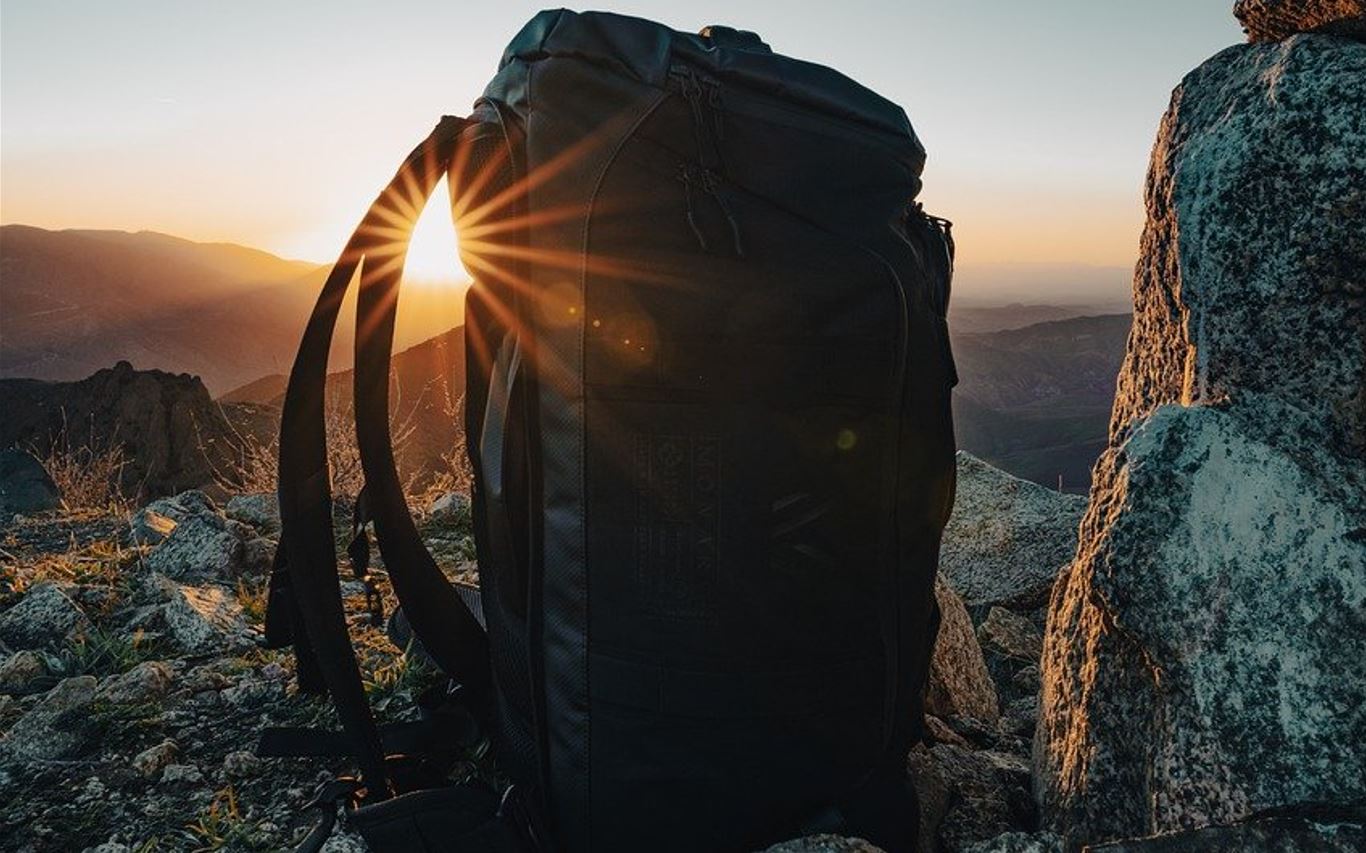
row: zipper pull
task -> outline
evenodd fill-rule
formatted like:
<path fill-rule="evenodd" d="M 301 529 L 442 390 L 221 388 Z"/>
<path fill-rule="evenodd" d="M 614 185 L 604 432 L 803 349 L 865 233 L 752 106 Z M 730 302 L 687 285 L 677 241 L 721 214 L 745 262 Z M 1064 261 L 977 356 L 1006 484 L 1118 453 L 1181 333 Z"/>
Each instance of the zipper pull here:
<path fill-rule="evenodd" d="M 686 221 L 694 234 L 703 252 L 709 252 L 709 248 L 704 234 L 696 220 L 693 202 L 693 191 L 694 178 L 691 167 L 685 163 L 680 163 L 676 177 L 683 183 L 686 209 Z"/>

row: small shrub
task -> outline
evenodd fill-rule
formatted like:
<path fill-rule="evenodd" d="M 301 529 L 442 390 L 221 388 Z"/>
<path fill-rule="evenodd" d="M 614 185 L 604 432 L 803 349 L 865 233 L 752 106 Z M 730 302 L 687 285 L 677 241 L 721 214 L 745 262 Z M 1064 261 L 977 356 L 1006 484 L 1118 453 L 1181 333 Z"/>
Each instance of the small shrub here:
<path fill-rule="evenodd" d="M 92 425 L 89 441 L 73 448 L 63 411 L 63 423 L 59 432 L 50 438 L 45 447 L 31 448 L 60 491 L 63 508 L 68 512 L 126 512 L 129 501 L 122 488 L 122 474 L 127 461 L 122 445 L 111 439 L 96 439 Z"/>
<path fill-rule="evenodd" d="M 157 650 L 140 629 L 128 634 L 96 628 L 91 628 L 71 639 L 55 656 L 49 656 L 49 669 L 55 674 L 65 677 L 92 675 L 101 677 L 123 673 L 140 663 L 158 658 Z"/>
<path fill-rule="evenodd" d="M 233 786 L 229 785 L 217 792 L 209 807 L 185 828 L 188 840 L 197 845 L 193 849 L 194 853 L 212 853 L 225 850 L 240 851 L 265 851 L 273 849 L 272 844 L 259 831 L 256 823 L 247 819 L 241 812 Z"/>

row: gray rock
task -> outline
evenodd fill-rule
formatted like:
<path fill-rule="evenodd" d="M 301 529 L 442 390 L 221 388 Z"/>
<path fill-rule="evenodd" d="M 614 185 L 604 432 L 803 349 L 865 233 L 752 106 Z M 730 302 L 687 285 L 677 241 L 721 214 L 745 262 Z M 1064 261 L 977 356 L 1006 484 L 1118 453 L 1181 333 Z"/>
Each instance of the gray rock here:
<path fill-rule="evenodd" d="M 162 770 L 161 783 L 171 785 L 189 785 L 198 784 L 204 781 L 203 775 L 196 765 L 182 764 L 168 764 Z"/>
<path fill-rule="evenodd" d="M 229 518 L 248 525 L 265 534 L 274 534 L 280 531 L 281 523 L 277 496 L 270 493 L 256 493 L 258 494 L 237 495 L 228 500 L 224 508 L 225 515 Z"/>
<path fill-rule="evenodd" d="M 939 716 L 967 716 L 993 724 L 999 717 L 998 698 L 966 609 L 952 588 L 942 579 L 936 579 L 935 593 L 940 611 L 940 625 L 933 652 L 926 698 L 926 712 Z"/>
<path fill-rule="evenodd" d="M 1027 618 L 1001 607 L 992 607 L 983 623 L 977 628 L 977 637 L 983 648 L 992 650 L 1006 656 L 1033 662 L 1038 661 L 1042 650 L 1042 635 L 1038 628 Z"/>
<path fill-rule="evenodd" d="M 1076 560 L 1054 590 L 1044 648 L 1035 772 L 1047 823 L 1078 844 L 1240 822 L 1251 815 L 1307 803 L 1344 804 L 1366 800 L 1366 764 L 1357 745 L 1366 739 L 1366 344 L 1366 45 L 1327 36 L 1298 35 L 1276 45 L 1241 45 L 1221 52 L 1184 79 L 1160 128 L 1147 186 L 1148 221 L 1136 274 L 1134 331 L 1119 381 L 1109 445 L 1098 464 Z"/>
<path fill-rule="evenodd" d="M 240 604 L 231 592 L 216 586 L 188 586 L 168 582 L 168 600 L 163 609 L 168 633 L 180 648 L 189 654 L 225 653 L 250 647 L 253 641 Z"/>
<path fill-rule="evenodd" d="M 1252 42 L 1276 42 L 1298 33 L 1313 32 L 1366 39 L 1366 3 L 1361 0 L 1236 0 L 1234 12 Z"/>
<path fill-rule="evenodd" d="M 262 706 L 283 698 L 284 688 L 282 682 L 271 680 L 260 680 L 248 678 L 242 680 L 239 684 L 221 691 L 223 701 L 236 708 L 248 709 Z"/>
<path fill-rule="evenodd" d="M 33 685 L 36 680 L 48 674 L 48 662 L 45 656 L 30 650 L 22 650 L 8 657 L 0 666 L 0 694 L 24 694 L 33 692 Z"/>
<path fill-rule="evenodd" d="M 932 830 L 932 838 L 922 838 L 922 847 L 928 850 L 959 851 L 971 845 L 1032 824 L 1035 818 L 1035 809 L 1029 789 L 1029 768 L 1022 759 L 1000 752 L 988 750 L 975 751 L 951 744 L 938 744 L 930 748 L 918 747 L 909 758 L 909 767 L 921 798 L 923 830 Z"/>
<path fill-rule="evenodd" d="M 249 528 L 215 513 L 197 513 L 176 523 L 163 542 L 153 550 L 146 560 L 147 566 L 156 573 L 181 581 L 232 580 L 245 574 L 264 571 L 269 565 L 268 549 L 254 544 L 256 538 Z"/>
<path fill-rule="evenodd" d="M 224 774 L 227 778 L 237 780 L 250 778 L 258 774 L 261 769 L 261 761 L 252 751 L 238 750 L 227 753 L 224 757 L 222 768 Z"/>
<path fill-rule="evenodd" d="M 19 602 L 0 615 L 0 640 L 15 649 L 51 648 L 59 645 L 73 634 L 89 625 L 86 615 L 61 586 L 47 581 L 32 586 Z"/>
<path fill-rule="evenodd" d="M 787 841 L 766 848 L 762 853 L 883 853 L 882 849 L 862 839 L 825 834 L 805 837 Z"/>
<path fill-rule="evenodd" d="M 460 492 L 449 492 L 434 500 L 429 508 L 429 517 L 436 519 L 447 518 L 459 518 L 468 517 L 471 509 L 471 504 L 469 496 Z"/>
<path fill-rule="evenodd" d="M 92 733 L 85 723 L 95 696 L 96 680 L 93 676 L 80 676 L 63 680 L 44 695 L 39 702 L 16 721 L 0 743 L 9 754 L 21 760 L 54 760 L 66 758 L 80 751 L 88 743 Z"/>
<path fill-rule="evenodd" d="M 198 515 L 216 515 L 218 511 L 216 505 L 203 491 L 189 490 L 172 497 L 160 498 L 133 512 L 129 518 L 130 540 L 136 544 L 155 545 L 165 540 L 179 523 Z"/>
<path fill-rule="evenodd" d="M 0 450 L 0 526 L 6 526 L 13 515 L 20 514 L 32 514 L 57 508 L 61 503 L 61 493 L 39 460 L 29 452 L 17 449 Z"/>
<path fill-rule="evenodd" d="M 126 672 L 106 679 L 100 683 L 97 693 L 97 699 L 117 705 L 139 704 L 158 701 L 166 695 L 170 688 L 173 678 L 173 670 L 167 663 L 156 661 L 146 661 L 138 664 Z"/>
<path fill-rule="evenodd" d="M 1359 818 L 1346 821 L 1318 815 L 1314 819 L 1286 817 L 1265 819 L 1237 825 L 1209 827 L 1110 843 L 1087 848 L 1094 853 L 1210 853 L 1214 851 L 1228 851 L 1232 853 L 1359 853 L 1366 848 L 1366 832 Z"/>
<path fill-rule="evenodd" d="M 155 779 L 161 775 L 164 768 L 172 764 L 179 755 L 179 746 L 175 741 L 168 739 L 141 752 L 133 758 L 132 763 L 134 769 L 142 776 L 149 779 Z"/>
<path fill-rule="evenodd" d="M 1080 496 L 1064 494 L 1012 476 L 961 450 L 957 456 L 957 487 L 954 510 L 944 533 L 939 569 L 969 607 L 992 605 L 1036 606 L 1045 602 L 1055 579 L 1075 551 L 1078 525 L 1087 502 Z"/>
<path fill-rule="evenodd" d="M 370 853 L 371 849 L 359 835 L 348 832 L 343 829 L 336 829 L 324 843 L 318 853 Z"/>
<path fill-rule="evenodd" d="M 963 849 L 963 853 L 1063 853 L 1063 841 L 1060 836 L 1052 833 L 1007 832 L 985 841 L 970 844 Z"/>

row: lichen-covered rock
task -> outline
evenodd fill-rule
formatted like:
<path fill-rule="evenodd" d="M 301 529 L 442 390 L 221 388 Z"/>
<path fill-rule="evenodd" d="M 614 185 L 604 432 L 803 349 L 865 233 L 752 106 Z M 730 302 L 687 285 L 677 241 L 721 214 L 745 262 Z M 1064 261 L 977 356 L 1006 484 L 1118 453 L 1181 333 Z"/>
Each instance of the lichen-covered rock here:
<path fill-rule="evenodd" d="M 249 525 L 264 534 L 274 534 L 280 531 L 281 523 L 277 496 L 270 493 L 259 493 L 235 496 L 229 499 L 224 508 L 225 515 L 230 519 Z"/>
<path fill-rule="evenodd" d="M 61 492 L 38 459 L 26 451 L 15 449 L 0 450 L 0 527 L 7 525 L 15 514 L 31 514 L 57 508 L 61 502 Z"/>
<path fill-rule="evenodd" d="M 165 768 L 173 763 L 179 754 L 179 746 L 175 741 L 168 739 L 158 744 L 148 748 L 135 756 L 132 761 L 133 768 L 142 776 L 149 779 L 157 779 Z"/>
<path fill-rule="evenodd" d="M 133 512 L 129 518 L 130 538 L 135 544 L 155 545 L 165 540 L 178 524 L 198 515 L 216 515 L 219 511 L 210 497 L 200 490 L 187 490 L 175 496 L 160 498 Z"/>
<path fill-rule="evenodd" d="M 862 839 L 825 834 L 806 837 L 788 841 L 768 847 L 763 853 L 883 853 L 882 849 Z"/>
<path fill-rule="evenodd" d="M 117 705 L 131 705 L 158 701 L 166 695 L 172 683 L 173 673 L 171 666 L 166 663 L 157 661 L 146 661 L 121 674 L 105 679 L 100 684 L 97 691 L 97 699 Z"/>
<path fill-rule="evenodd" d="M 0 743 L 4 751 L 21 760 L 54 760 L 66 758 L 78 752 L 89 740 L 92 731 L 84 725 L 95 696 L 96 680 L 93 676 L 80 676 L 63 680 L 44 695 L 39 702 L 16 721 Z"/>
<path fill-rule="evenodd" d="M 908 765 L 921 800 L 922 824 L 921 847 L 927 851 L 961 851 L 971 845 L 1035 823 L 1035 809 L 1029 786 L 1029 769 L 1027 763 L 1018 757 L 991 750 L 976 751 L 950 744 L 939 744 L 929 748 L 918 746 L 908 758 Z"/>
<path fill-rule="evenodd" d="M 34 691 L 34 685 L 37 680 L 48 674 L 48 662 L 47 657 L 32 650 L 21 650 L 5 659 L 0 665 L 0 694 L 26 694 Z"/>
<path fill-rule="evenodd" d="M 970 717 L 992 724 L 999 718 L 998 698 L 970 620 L 963 603 L 947 582 L 936 579 L 935 593 L 940 613 L 940 624 L 932 656 L 925 706 L 928 713 L 943 717 L 952 716 Z"/>
<path fill-rule="evenodd" d="M 1276 45 L 1242 45 L 1221 52 L 1184 79 L 1161 125 L 1147 184 L 1148 219 L 1136 274 L 1134 330 L 1118 385 L 1109 446 L 1098 463 L 1076 558 L 1054 589 L 1044 647 L 1035 777 L 1048 824 L 1077 844 L 1238 822 L 1260 812 L 1366 800 L 1366 760 L 1354 745 L 1366 742 L 1366 334 L 1366 45 L 1327 36 L 1298 35 Z"/>
<path fill-rule="evenodd" d="M 970 844 L 961 853 L 1063 853 L 1063 840 L 1054 833 L 1044 832 L 1035 833 L 1023 832 L 1008 832 L 987 840 Z"/>
<path fill-rule="evenodd" d="M 250 647 L 253 641 L 240 604 L 231 592 L 215 585 L 189 586 L 167 582 L 166 593 L 168 600 L 163 609 L 168 633 L 180 648 L 189 654 L 225 653 Z"/>
<path fill-rule="evenodd" d="M 166 765 L 162 770 L 161 783 L 169 785 L 195 785 L 204 781 L 203 775 L 197 766 L 190 764 L 173 764 Z"/>
<path fill-rule="evenodd" d="M 1087 501 L 1080 496 L 1064 494 L 1012 476 L 961 450 L 957 456 L 957 488 L 953 512 L 945 531 L 938 568 L 969 607 L 992 605 L 1033 606 L 1044 604 L 1060 569 L 1071 559 L 1076 547 L 1078 525 Z"/>
<path fill-rule="evenodd" d="M 992 607 L 977 630 L 977 637 L 982 647 L 1012 658 L 1034 662 L 1038 661 L 1042 650 L 1042 636 L 1038 628 L 1026 617 L 1001 607 Z"/>
<path fill-rule="evenodd" d="M 1290 818 L 1270 818 L 1229 826 L 1219 826 L 1126 840 L 1090 847 L 1087 853 L 1206 853 L 1227 851 L 1231 853 L 1359 853 L 1366 848 L 1366 832 L 1359 813 L 1355 818 L 1346 820 L 1325 815 L 1312 819 Z"/>
<path fill-rule="evenodd" d="M 458 492 L 449 492 L 434 500 L 429 509 L 429 516 L 434 519 L 450 519 L 469 518 L 471 503 L 468 495 Z"/>
<path fill-rule="evenodd" d="M 62 586 L 44 581 L 31 587 L 19 602 L 0 615 L 0 641 L 15 649 L 37 649 L 54 647 L 89 624 L 87 617 Z"/>
<path fill-rule="evenodd" d="M 245 574 L 264 572 L 269 566 L 269 546 L 244 525 L 216 513 L 200 512 L 177 522 L 161 544 L 155 548 L 147 558 L 147 566 L 157 573 L 181 581 L 231 580 Z"/>
<path fill-rule="evenodd" d="M 1234 12 L 1252 42 L 1271 42 L 1278 41 L 1298 33 L 1313 32 L 1366 39 L 1366 0 L 1236 0 Z"/>

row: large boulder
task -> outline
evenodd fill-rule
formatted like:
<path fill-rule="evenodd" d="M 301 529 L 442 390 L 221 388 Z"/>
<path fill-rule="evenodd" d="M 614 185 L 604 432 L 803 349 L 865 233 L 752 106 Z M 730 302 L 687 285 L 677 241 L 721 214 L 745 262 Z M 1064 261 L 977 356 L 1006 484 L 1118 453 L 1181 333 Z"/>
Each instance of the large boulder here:
<path fill-rule="evenodd" d="M 1366 618 L 1366 291 L 1366 45 L 1328 36 L 1298 34 L 1277 45 L 1243 45 L 1224 50 L 1190 74 L 1176 90 L 1160 128 L 1147 182 L 1147 221 L 1136 271 L 1134 332 L 1119 380 L 1109 446 L 1099 462 L 1076 557 L 1054 590 L 1044 644 L 1039 728 L 1035 747 L 1036 785 L 1048 826 L 1063 833 L 1072 845 L 1240 822 L 1252 815 L 1366 801 Z"/>
<path fill-rule="evenodd" d="M 1044 603 L 1061 568 L 1071 559 L 1076 547 L 1077 529 L 1087 502 L 1083 497 L 1065 494 L 1015 477 L 963 451 L 957 454 L 957 487 L 953 513 L 945 530 L 940 558 L 940 570 L 969 607 L 1004 605 L 1020 607 L 1038 606 Z"/>
<path fill-rule="evenodd" d="M 936 601 L 940 612 L 940 623 L 932 656 L 925 706 L 928 713 L 942 717 L 968 717 L 988 723 L 995 723 L 999 718 L 998 697 L 966 608 L 953 589 L 942 579 L 937 579 L 935 586 Z"/>
<path fill-rule="evenodd" d="M 1275 42 L 1298 33 L 1314 32 L 1361 38 L 1366 37 L 1366 0 L 1236 0 L 1234 12 L 1252 42 Z"/>
<path fill-rule="evenodd" d="M 17 449 L 0 450 L 0 525 L 7 524 L 14 514 L 29 514 L 54 509 L 61 504 L 61 493 L 39 460 L 30 453 Z"/>
<path fill-rule="evenodd" d="M 1087 853 L 1351 853 L 1366 850 L 1366 829 L 1359 814 L 1355 819 L 1345 820 L 1326 815 L 1315 819 L 1270 817 L 1235 825 L 1210 827 L 1114 842 L 1089 848 Z"/>

